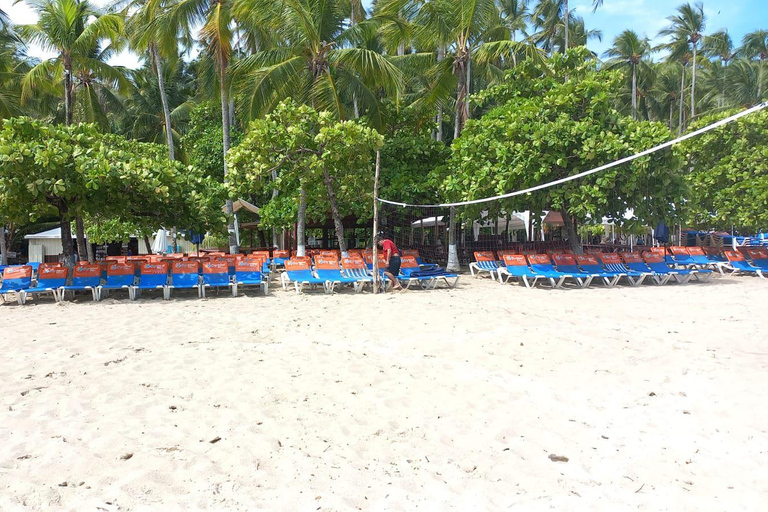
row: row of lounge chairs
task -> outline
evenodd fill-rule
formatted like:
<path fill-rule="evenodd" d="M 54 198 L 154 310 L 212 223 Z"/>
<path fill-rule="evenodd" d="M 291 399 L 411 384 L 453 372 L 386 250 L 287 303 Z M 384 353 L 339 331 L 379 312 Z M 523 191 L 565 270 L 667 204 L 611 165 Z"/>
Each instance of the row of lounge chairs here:
<path fill-rule="evenodd" d="M 661 256 L 650 253 L 615 253 L 580 255 L 566 254 L 534 254 L 528 255 L 504 254 L 501 261 L 496 261 L 491 252 L 479 252 L 475 254 L 476 260 L 472 267 L 472 273 L 476 276 L 485 271 L 501 283 L 506 283 L 516 279 L 530 289 L 539 283 L 549 283 L 552 288 L 561 288 L 568 284 L 573 284 L 580 288 L 587 288 L 594 282 L 599 282 L 609 287 L 613 287 L 623 279 L 629 285 L 638 286 L 648 279 L 659 285 L 665 284 L 673 280 L 679 283 L 686 283 L 692 278 L 699 280 L 705 280 L 712 276 L 712 269 L 701 266 L 694 268 L 670 267 Z"/>
<path fill-rule="evenodd" d="M 0 300 L 5 302 L 9 293 L 15 293 L 18 304 L 24 304 L 28 296 L 50 294 L 58 302 L 77 292 L 90 292 L 93 300 L 97 301 L 108 296 L 110 291 L 126 290 L 130 299 L 135 300 L 145 291 L 153 290 L 160 291 L 165 299 L 170 299 L 173 289 L 195 289 L 200 297 L 205 297 L 207 289 L 230 289 L 235 297 L 243 286 L 260 287 L 264 293 L 268 293 L 269 280 L 266 275 L 268 269 L 263 260 L 243 258 L 233 261 L 232 266 L 226 261 L 199 262 L 195 261 L 153 262 L 136 265 L 132 262 L 109 262 L 104 265 L 81 263 L 73 268 L 71 281 L 68 285 L 68 269 L 57 265 L 42 265 L 38 268 L 36 280 L 33 281 L 33 268 L 29 266 L 8 267 L 3 272 L 3 282 L 0 291 Z"/>
<path fill-rule="evenodd" d="M 326 293 L 334 293 L 338 286 L 351 285 L 356 292 L 362 291 L 367 284 L 373 284 L 373 268 L 372 255 L 350 253 L 350 257 L 338 259 L 332 255 L 317 256 L 313 259 L 309 257 L 296 257 L 282 262 L 285 270 L 280 276 L 283 288 L 293 285 L 297 293 L 302 293 L 306 286 L 310 288 L 322 286 Z M 449 273 L 436 266 L 420 264 L 416 255 L 402 255 L 400 273 L 396 278 L 408 289 L 413 283 L 424 289 L 435 289 L 441 282 L 451 288 L 455 287 L 460 277 L 456 274 Z M 381 280 L 387 287 L 392 285 L 380 269 Z M 379 256 L 379 269 L 385 268 L 385 260 Z"/>

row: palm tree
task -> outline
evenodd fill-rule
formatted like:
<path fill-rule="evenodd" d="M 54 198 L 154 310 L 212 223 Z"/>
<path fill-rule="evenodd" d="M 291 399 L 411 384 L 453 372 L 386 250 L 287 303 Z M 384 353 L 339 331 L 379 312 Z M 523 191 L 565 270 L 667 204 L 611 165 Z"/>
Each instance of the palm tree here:
<path fill-rule="evenodd" d="M 650 53 L 651 49 L 648 37 L 640 38 L 637 33 L 631 30 L 626 30 L 614 39 L 613 46 L 605 52 L 605 55 L 613 59 L 607 63 L 610 68 L 631 67 L 631 81 L 632 99 L 631 103 L 632 115 L 637 120 L 637 109 L 638 103 L 637 86 L 638 66 L 644 64 Z"/>
<path fill-rule="evenodd" d="M 308 104 L 317 110 L 331 112 L 339 119 L 346 119 L 359 113 L 366 114 L 376 126 L 382 124 L 378 98 L 378 88 L 383 89 L 396 99 L 400 94 L 404 78 L 400 70 L 380 53 L 357 44 L 362 31 L 367 30 L 362 21 L 349 28 L 346 22 L 351 7 L 348 0 L 287 0 L 278 4 L 270 0 L 238 0 L 233 9 L 245 26 L 271 27 L 275 40 L 272 45 L 245 57 L 235 65 L 236 81 L 246 118 L 254 118 L 264 114 L 285 98 L 291 97 L 298 102 Z M 304 203 L 305 191 L 301 186 L 297 234 L 299 255 L 304 251 L 305 208 Z M 327 174 L 324 178 L 336 226 L 342 227 L 330 178 Z M 346 243 L 341 229 L 336 229 L 340 247 L 344 251 Z"/>
<path fill-rule="evenodd" d="M 570 26 L 573 21 L 569 0 L 540 0 L 534 11 L 534 25 L 540 28 L 545 28 L 545 33 L 548 33 L 551 40 L 559 30 L 558 27 L 562 24 L 564 36 L 564 44 L 561 49 L 562 52 L 571 47 L 571 33 Z M 593 13 L 602 5 L 604 0 L 592 0 Z M 536 19 L 539 22 L 537 26 Z"/>
<path fill-rule="evenodd" d="M 673 41 L 666 46 L 671 47 L 678 47 L 682 44 L 689 46 L 692 52 L 692 72 L 691 95 L 691 118 L 695 117 L 695 97 L 697 62 L 697 55 L 699 43 L 702 39 L 706 23 L 706 17 L 703 10 L 703 4 L 700 2 L 692 6 L 689 2 L 677 8 L 678 14 L 668 17 L 670 26 L 660 31 L 659 36 L 671 36 Z"/>
<path fill-rule="evenodd" d="M 654 71 L 654 79 L 649 94 L 646 99 L 650 110 L 654 118 L 658 120 L 667 120 L 668 126 L 671 131 L 674 126 L 674 115 L 675 107 L 679 102 L 683 104 L 681 92 L 678 87 L 680 80 L 680 75 L 684 75 L 685 69 L 680 62 L 673 61 L 669 61 L 653 65 Z"/>
<path fill-rule="evenodd" d="M 766 59 L 768 59 L 768 30 L 758 30 L 746 35 L 742 41 L 742 47 L 740 51 L 744 56 L 750 59 L 758 58 L 759 62 L 758 87 L 758 101 L 762 101 L 763 97 L 763 70 Z"/>
<path fill-rule="evenodd" d="M 729 71 L 728 67 L 730 63 L 735 57 L 733 42 L 727 30 L 722 30 L 704 37 L 703 46 L 703 52 L 707 57 L 717 60 L 711 64 L 708 74 L 712 87 L 711 92 L 706 99 L 712 99 L 716 100 L 718 108 L 724 108 L 726 101 L 726 86 Z"/>
<path fill-rule="evenodd" d="M 85 69 L 108 79 L 118 81 L 125 80 L 118 70 L 99 59 L 99 47 L 102 40 L 109 40 L 113 48 L 118 46 L 123 30 L 123 17 L 117 14 L 103 13 L 92 7 L 87 0 L 33 0 L 29 2 L 40 18 L 35 25 L 26 25 L 19 28 L 22 37 L 31 43 L 39 45 L 45 50 L 57 54 L 52 59 L 44 60 L 32 68 L 23 79 L 22 101 L 31 97 L 33 89 L 48 81 L 58 82 L 63 77 L 65 116 L 65 123 L 69 125 L 73 122 L 73 69 Z"/>
<path fill-rule="evenodd" d="M 123 15 L 104 13 L 92 7 L 87 0 L 33 0 L 29 2 L 39 16 L 38 23 L 19 27 L 20 34 L 25 40 L 40 46 L 45 50 L 55 53 L 55 57 L 41 62 L 29 70 L 22 81 L 22 102 L 31 97 L 34 89 L 53 83 L 57 83 L 63 78 L 65 115 L 65 124 L 72 125 L 75 103 L 74 93 L 76 84 L 82 87 L 88 92 L 81 103 L 86 119 L 94 120 L 98 110 L 97 92 L 93 86 L 99 78 L 116 83 L 125 83 L 125 78 L 119 70 L 109 65 L 103 60 L 110 55 L 111 50 L 119 48 L 124 24 Z M 76 215 L 76 235 L 79 254 L 93 260 L 91 245 L 86 246 L 82 217 Z M 65 259 L 71 264 L 71 240 L 68 246 L 65 235 L 63 240 Z M 102 47 L 102 39 L 110 42 L 106 48 Z M 69 233 L 68 225 L 62 232 Z"/>

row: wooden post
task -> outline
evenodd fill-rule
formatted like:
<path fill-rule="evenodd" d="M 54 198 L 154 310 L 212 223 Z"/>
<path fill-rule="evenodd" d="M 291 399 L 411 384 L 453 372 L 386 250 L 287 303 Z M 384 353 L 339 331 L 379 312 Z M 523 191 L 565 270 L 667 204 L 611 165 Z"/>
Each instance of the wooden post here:
<path fill-rule="evenodd" d="M 372 252 L 373 260 L 373 293 L 378 294 L 380 283 L 380 278 L 378 260 L 378 191 L 380 168 L 380 150 L 377 150 L 375 171 L 374 186 L 373 229 L 373 234 L 372 238 L 373 242 Z"/>

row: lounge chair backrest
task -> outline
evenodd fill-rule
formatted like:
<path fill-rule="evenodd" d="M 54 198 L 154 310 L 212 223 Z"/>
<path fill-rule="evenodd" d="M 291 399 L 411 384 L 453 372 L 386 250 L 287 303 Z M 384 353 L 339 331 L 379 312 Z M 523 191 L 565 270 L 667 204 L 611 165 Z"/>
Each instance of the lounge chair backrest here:
<path fill-rule="evenodd" d="M 688 252 L 691 256 L 706 256 L 706 255 L 702 247 L 694 246 L 686 248 Z"/>
<path fill-rule="evenodd" d="M 150 258 L 147 256 L 128 256 L 126 259 L 127 262 L 132 263 L 140 263 L 149 262 Z"/>
<path fill-rule="evenodd" d="M 669 249 L 674 256 L 690 256 L 689 248 L 688 247 L 680 246 L 671 246 Z"/>
<path fill-rule="evenodd" d="M 107 268 L 107 273 L 108 277 L 115 276 L 125 276 L 134 274 L 134 263 L 110 263 Z"/>
<path fill-rule="evenodd" d="M 171 264 L 171 273 L 176 275 L 185 274 L 199 274 L 199 262 L 195 261 L 176 261 Z"/>
<path fill-rule="evenodd" d="M 364 261 L 360 258 L 348 257 L 350 258 L 342 258 L 341 263 L 343 269 L 366 269 Z"/>
<path fill-rule="evenodd" d="M 274 253 L 274 257 L 277 258 L 286 259 L 290 258 L 291 254 L 291 250 L 275 250 Z"/>
<path fill-rule="evenodd" d="M 339 270 L 339 260 L 335 257 L 331 257 L 317 256 L 315 259 L 315 266 L 316 270 Z"/>
<path fill-rule="evenodd" d="M 156 263 L 145 263 L 141 265 L 140 269 L 140 273 L 142 276 L 149 275 L 167 275 L 168 271 L 168 262 L 158 262 Z"/>
<path fill-rule="evenodd" d="M 551 266 L 552 264 L 549 255 L 545 254 L 532 254 L 527 256 L 528 262 L 532 265 L 540 265 Z"/>
<path fill-rule="evenodd" d="M 57 288 L 65 285 L 69 270 L 64 267 L 56 267 L 48 266 L 46 267 L 38 268 L 38 282 L 37 286 L 40 288 Z"/>
<path fill-rule="evenodd" d="M 650 248 L 650 252 L 661 255 L 662 257 L 666 256 L 668 251 L 665 247 L 661 246 L 655 246 L 657 247 L 652 247 Z"/>
<path fill-rule="evenodd" d="M 270 257 L 270 251 L 266 250 L 260 250 L 258 251 L 254 251 L 251 253 L 251 257 L 263 257 L 268 260 Z"/>
<path fill-rule="evenodd" d="M 403 255 L 401 258 L 401 268 L 419 268 L 419 265 L 417 261 L 415 256 L 411 255 Z"/>
<path fill-rule="evenodd" d="M 30 288 L 32 275 L 33 270 L 31 266 L 25 266 L 18 266 L 6 267 L 3 272 L 3 280 L 2 287 L 3 289 L 16 288 Z"/>
<path fill-rule="evenodd" d="M 643 257 L 644 261 L 649 264 L 653 264 L 664 263 L 664 258 L 660 255 L 656 253 L 652 253 L 648 252 L 643 255 Z"/>
<path fill-rule="evenodd" d="M 764 247 L 752 247 L 747 249 L 747 254 L 750 259 L 755 260 L 763 260 L 768 259 L 768 250 Z"/>
<path fill-rule="evenodd" d="M 310 264 L 306 260 L 302 259 L 292 259 L 285 261 L 285 269 L 288 271 L 293 271 L 310 270 Z"/>
<path fill-rule="evenodd" d="M 497 261 L 493 251 L 475 251 L 474 254 L 475 260 L 479 262 L 482 261 Z"/>
<path fill-rule="evenodd" d="M 629 253 L 621 253 L 620 255 L 624 262 L 628 264 L 643 263 L 642 257 L 636 253 L 633 252 Z"/>
<path fill-rule="evenodd" d="M 729 261 L 742 261 L 740 262 L 746 261 L 746 259 L 744 255 L 740 252 L 736 251 L 732 251 L 726 250 L 724 254 L 728 260 Z"/>
<path fill-rule="evenodd" d="M 419 250 L 415 249 L 405 249 L 401 250 L 401 256 L 411 256 L 418 260 L 420 256 Z"/>
<path fill-rule="evenodd" d="M 113 262 L 124 263 L 128 260 L 126 256 L 107 256 L 106 259 L 107 262 Z"/>
<path fill-rule="evenodd" d="M 204 275 L 217 274 L 226 274 L 228 271 L 228 266 L 227 262 L 221 261 L 217 261 L 215 262 L 206 262 L 202 264 L 203 272 Z"/>
<path fill-rule="evenodd" d="M 506 254 L 503 256 L 503 260 L 506 266 L 526 266 L 527 268 L 528 264 L 524 255 L 512 254 Z"/>
<path fill-rule="evenodd" d="M 619 265 L 623 264 L 620 254 L 616 253 L 602 253 L 597 255 L 597 256 L 604 264 Z"/>
<path fill-rule="evenodd" d="M 338 259 L 340 255 L 340 251 L 336 250 L 320 250 L 316 253 L 320 256 L 325 257 L 334 257 Z"/>
<path fill-rule="evenodd" d="M 575 259 L 578 265 L 583 266 L 600 266 L 600 263 L 596 257 L 593 255 L 586 254 L 588 255 L 575 255 Z"/>
<path fill-rule="evenodd" d="M 556 253 L 551 256 L 553 260 L 557 266 L 576 266 L 576 259 L 573 255 L 569 254 L 560 253 Z"/>
<path fill-rule="evenodd" d="M 289 260 L 292 261 L 302 261 L 306 262 L 309 265 L 311 265 L 312 261 L 310 256 L 294 256 Z"/>
<path fill-rule="evenodd" d="M 101 281 L 101 276 L 102 272 L 101 265 L 97 264 L 78 264 L 73 269 L 73 276 L 72 285 L 76 287 L 95 287 L 99 285 Z"/>
<path fill-rule="evenodd" d="M 256 261 L 249 259 L 244 259 L 241 261 L 237 261 L 235 265 L 235 269 L 237 273 L 244 272 L 261 272 L 262 268 L 261 260 Z"/>
<path fill-rule="evenodd" d="M 41 269 L 50 268 L 62 268 L 62 264 L 59 262 L 54 262 L 50 263 L 41 263 L 38 267 L 38 273 L 39 273 Z"/>

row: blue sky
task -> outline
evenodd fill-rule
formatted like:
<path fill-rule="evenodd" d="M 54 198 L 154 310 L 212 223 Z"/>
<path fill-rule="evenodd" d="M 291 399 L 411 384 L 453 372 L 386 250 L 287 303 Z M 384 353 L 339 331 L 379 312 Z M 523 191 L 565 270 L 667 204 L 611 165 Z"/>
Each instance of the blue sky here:
<path fill-rule="evenodd" d="M 668 25 L 667 17 L 674 14 L 676 7 L 685 2 L 672 0 L 604 0 L 604 6 L 595 13 L 592 13 L 591 0 L 571 0 L 572 7 L 585 21 L 588 29 L 596 28 L 603 31 L 603 40 L 590 42 L 591 49 L 601 55 L 611 44 L 614 38 L 625 29 L 633 29 L 641 35 L 647 35 L 655 45 L 662 41 L 656 37 L 659 30 Z M 737 46 L 745 34 L 759 28 L 768 29 L 768 0 L 709 0 L 704 2 L 705 12 L 708 17 L 706 34 L 727 28 Z M 14 5 L 14 0 L 0 0 L 0 8 L 10 15 L 11 19 L 16 23 L 34 23 L 36 17 L 30 8 L 22 2 Z M 133 67 L 137 65 L 137 58 L 129 53 L 114 58 L 112 63 Z M 37 58 L 46 56 L 38 49 L 32 48 L 29 53 Z M 111 0 L 91 0 L 98 5 L 105 5 Z M 364 0 L 365 6 L 370 7 L 372 0 Z"/>

